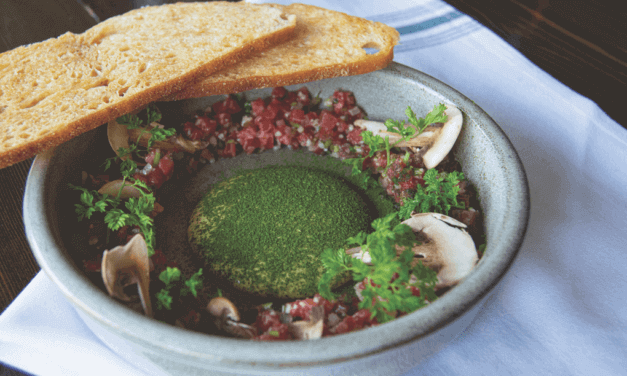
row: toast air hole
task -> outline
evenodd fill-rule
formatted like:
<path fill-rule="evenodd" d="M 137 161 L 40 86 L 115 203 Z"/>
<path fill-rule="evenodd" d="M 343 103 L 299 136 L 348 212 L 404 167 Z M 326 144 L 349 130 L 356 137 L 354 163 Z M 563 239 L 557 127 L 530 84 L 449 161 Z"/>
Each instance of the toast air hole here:
<path fill-rule="evenodd" d="M 380 50 L 379 46 L 374 43 L 370 42 L 362 46 L 367 55 L 373 55 L 379 52 Z"/>

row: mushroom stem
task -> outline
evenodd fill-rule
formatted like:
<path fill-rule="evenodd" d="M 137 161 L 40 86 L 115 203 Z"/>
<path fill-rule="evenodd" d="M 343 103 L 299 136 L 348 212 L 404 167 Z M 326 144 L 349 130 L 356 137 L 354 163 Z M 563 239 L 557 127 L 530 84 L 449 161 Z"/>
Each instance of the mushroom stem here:
<path fill-rule="evenodd" d="M 217 328 L 226 332 L 227 333 L 236 337 L 250 339 L 255 337 L 257 333 L 255 328 L 243 323 L 238 322 L 240 319 L 239 313 L 236 307 L 229 299 L 222 297 L 217 297 L 212 299 L 211 299 L 206 308 L 207 311 L 216 318 L 215 321 Z"/>
<path fill-rule="evenodd" d="M 111 181 L 102 186 L 97 192 L 101 194 L 106 194 L 110 196 L 117 197 L 118 193 L 120 193 L 119 199 L 125 199 L 133 197 L 137 198 L 141 197 L 141 192 L 132 184 L 124 181 L 124 180 L 119 179 L 117 180 Z"/>
<path fill-rule="evenodd" d="M 460 110 L 452 105 L 448 104 L 444 113 L 447 115 L 447 121 L 441 125 L 429 125 L 421 133 L 406 141 L 402 141 L 395 145 L 398 147 L 409 147 L 414 153 L 421 154 L 426 168 L 430 169 L 437 166 L 451 150 L 461 130 L 463 123 L 463 116 Z M 389 137 L 389 141 L 394 144 L 402 139 L 398 133 L 389 132 L 383 123 L 374 121 L 359 119 L 354 122 L 355 126 L 371 131 L 374 135 L 378 135 L 382 137 Z M 406 125 L 413 127 L 413 125 L 407 124 Z"/>
<path fill-rule="evenodd" d="M 150 278 L 149 274 L 150 270 L 148 252 L 146 242 L 141 234 L 136 234 L 125 246 L 118 246 L 108 251 L 104 250 L 101 266 L 101 272 L 104 284 L 110 296 L 126 301 L 130 301 L 130 298 L 124 293 L 123 288 L 132 284 L 138 284 L 138 290 L 143 309 L 146 315 L 150 317 L 153 315 L 149 291 Z"/>
<path fill-rule="evenodd" d="M 414 233 L 419 233 L 427 240 L 411 249 L 415 256 L 412 265 L 416 264 L 420 261 L 426 266 L 437 272 L 438 281 L 434 289 L 438 290 L 456 285 L 473 270 L 478 260 L 476 248 L 471 236 L 465 231 L 466 225 L 450 217 L 437 213 L 414 214 L 408 219 L 402 222 L 410 227 Z M 346 253 L 366 263 L 370 263 L 370 254 L 366 251 L 362 251 L 360 246 L 346 251 Z M 403 250 L 398 249 L 399 253 Z"/>
<path fill-rule="evenodd" d="M 312 307 L 309 320 L 305 321 L 296 321 L 288 324 L 289 331 L 293 335 L 295 339 L 314 339 L 321 338 L 323 330 L 324 307 L 320 306 Z"/>
<path fill-rule="evenodd" d="M 224 297 L 215 297 L 209 301 L 206 308 L 209 313 L 216 317 L 221 317 L 223 316 L 233 321 L 239 321 L 240 319 L 239 313 L 235 305 L 228 299 Z"/>
<path fill-rule="evenodd" d="M 147 127 L 141 127 L 129 130 L 126 126 L 120 124 L 114 120 L 109 122 L 107 130 L 109 142 L 113 150 L 118 154 L 120 147 L 129 149 L 129 139 L 133 142 L 139 142 L 140 145 L 146 147 L 152 135 L 146 131 Z M 193 140 L 185 139 L 182 135 L 178 135 L 162 141 L 157 141 L 153 143 L 153 148 L 159 148 L 163 150 L 183 150 L 189 153 L 193 153 L 207 147 L 209 141 Z M 149 125 L 152 128 L 162 126 L 158 123 L 154 122 Z M 130 155 L 126 155 L 120 158 L 125 159 L 130 158 Z"/>

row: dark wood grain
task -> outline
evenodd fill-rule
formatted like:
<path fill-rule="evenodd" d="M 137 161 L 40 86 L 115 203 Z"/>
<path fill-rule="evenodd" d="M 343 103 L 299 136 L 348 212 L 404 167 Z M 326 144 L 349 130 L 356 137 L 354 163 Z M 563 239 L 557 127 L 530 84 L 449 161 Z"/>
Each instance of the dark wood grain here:
<path fill-rule="evenodd" d="M 0 265 L 0 311 L 5 308 L 36 274 L 39 268 L 28 246 L 24 233 L 24 227 L 21 214 L 21 207 L 25 180 L 32 161 L 28 160 L 0 170 L 0 216 L 3 220 L 0 229 L 0 254 L 2 258 Z"/>
<path fill-rule="evenodd" d="M 447 0 L 448 3 L 479 21 L 500 36 L 545 71 L 574 90 L 597 103 L 607 114 L 627 129 L 627 114 L 624 110 L 627 84 L 627 29 L 624 22 L 627 17 L 627 3 L 607 1 L 554 0 Z"/>
<path fill-rule="evenodd" d="M 0 52 L 15 48 L 21 45 L 28 44 L 44 40 L 52 37 L 56 37 L 66 32 L 80 33 L 97 23 L 76 0 L 1 0 L 0 5 Z"/>
<path fill-rule="evenodd" d="M 22 202 L 26 177 L 33 159 L 0 170 L 0 218 L 2 222 L 0 229 L 0 311 L 1 313 L 38 272 L 39 268 L 30 250 L 25 236 L 22 215 Z M 0 52 L 12 49 L 21 45 L 32 43 L 58 36 L 68 31 L 80 33 L 97 23 L 80 4 L 74 0 L 0 0 Z"/>

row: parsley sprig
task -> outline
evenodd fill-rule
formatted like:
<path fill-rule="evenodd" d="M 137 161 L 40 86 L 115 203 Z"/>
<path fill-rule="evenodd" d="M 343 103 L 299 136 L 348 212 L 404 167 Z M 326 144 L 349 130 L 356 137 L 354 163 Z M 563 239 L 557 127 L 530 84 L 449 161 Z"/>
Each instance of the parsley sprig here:
<path fill-rule="evenodd" d="M 95 191 L 90 191 L 82 187 L 70 185 L 71 188 L 82 191 L 79 203 L 75 205 L 75 210 L 78 215 L 79 221 L 85 218 L 89 219 L 96 212 L 105 213 L 104 221 L 110 231 L 116 231 L 125 226 L 138 226 L 147 243 L 149 256 L 154 255 L 155 235 L 153 228 L 153 220 L 150 215 L 154 209 L 156 199 L 151 189 L 143 182 L 132 177 L 137 169 L 137 163 L 130 158 L 126 158 L 120 165 L 120 170 L 124 181 L 117 196 L 102 195 Z M 175 128 L 165 129 L 157 127 L 144 127 L 140 133 L 135 143 L 130 144 L 129 148 L 120 148 L 118 156 L 106 160 L 104 164 L 105 170 L 110 169 L 111 164 L 121 158 L 139 152 L 139 142 L 145 132 L 150 134 L 147 144 L 148 149 L 158 141 L 162 141 L 176 133 Z M 118 123 L 124 125 L 129 129 L 136 129 L 142 126 L 143 120 L 134 114 L 127 114 L 117 119 Z M 129 183 L 136 187 L 141 195 L 137 198 L 129 198 L 124 204 L 120 197 L 123 187 Z M 147 124 L 161 120 L 161 115 L 153 105 L 148 105 L 147 110 Z"/>
<path fill-rule="evenodd" d="M 459 182 L 465 179 L 463 172 L 455 171 L 448 173 L 440 173 L 435 169 L 430 169 L 424 175 L 425 186 L 418 185 L 416 193 L 413 199 L 405 200 L 398 213 L 401 220 L 409 218 L 414 210 L 420 213 L 424 213 L 435 212 L 448 215 L 452 208 L 465 209 L 464 203 L 457 201 L 458 194 L 460 189 Z"/>
<path fill-rule="evenodd" d="M 417 242 L 410 227 L 402 223 L 394 225 L 397 221 L 397 214 L 393 213 L 373 221 L 372 226 L 375 231 L 369 234 L 361 232 L 354 237 L 348 239 L 348 244 L 360 245 L 363 251 L 368 251 L 371 257 L 371 266 L 360 260 L 347 255 L 344 249 L 335 250 L 327 249 L 321 254 L 321 259 L 326 271 L 319 281 L 318 288 L 322 297 L 330 300 L 336 298 L 331 289 L 332 282 L 340 275 L 347 272 L 352 273 L 354 281 L 359 282 L 364 281 L 363 299 L 359 304 L 359 309 L 368 309 L 380 324 L 392 320 L 395 312 L 409 313 L 428 304 L 427 301 L 434 301 L 437 297 L 434 291 L 434 287 L 437 281 L 437 273 L 425 266 L 420 261 L 415 267 L 410 266 L 414 257 L 411 247 Z M 412 285 L 420 290 L 420 296 L 413 295 L 411 289 Z M 406 248 L 397 256 L 397 246 Z M 411 274 L 418 278 L 416 282 L 410 283 Z"/>
<path fill-rule="evenodd" d="M 119 194 L 115 197 L 105 194 L 101 194 L 96 190 L 91 191 L 81 186 L 68 185 L 73 189 L 82 191 L 79 203 L 75 204 L 75 212 L 77 213 L 79 222 L 85 218 L 90 219 L 95 212 L 105 213 L 104 220 L 109 230 L 116 231 L 125 226 L 138 226 L 146 241 L 149 256 L 154 255 L 155 237 L 153 229 L 153 220 L 150 214 L 154 210 L 155 198 L 146 184 L 138 180 L 134 180 L 132 184 L 136 187 L 141 194 L 139 198 L 130 198 L 122 205 L 123 201 L 119 198 Z"/>
<path fill-rule="evenodd" d="M 138 136 L 136 142 L 130 144 L 129 148 L 119 147 L 117 156 L 107 159 L 104 164 L 105 171 L 111 167 L 112 163 L 127 156 L 139 155 L 142 150 L 139 146 L 142 138 L 144 134 L 149 133 L 151 137 L 148 139 L 146 149 L 150 149 L 157 141 L 163 141 L 176 134 L 175 128 L 146 127 L 142 127 L 144 121 L 134 114 L 127 114 L 115 119 L 119 124 L 124 125 L 130 130 L 141 128 L 142 130 Z M 124 177 L 130 177 L 137 169 L 137 163 L 131 158 L 127 158 L 122 161 L 120 166 L 121 172 Z M 154 105 L 150 105 L 146 108 L 147 116 L 147 125 L 161 120 L 161 115 Z"/>
<path fill-rule="evenodd" d="M 178 290 L 178 296 L 186 296 L 191 293 L 194 297 L 198 297 L 198 293 L 202 288 L 203 279 L 202 276 L 202 267 L 188 279 L 181 283 L 182 272 L 176 267 L 165 267 L 167 268 L 160 273 L 159 278 L 165 285 L 156 295 L 157 301 L 157 308 L 162 309 L 171 310 L 174 300 L 173 293 Z"/>
<path fill-rule="evenodd" d="M 439 122 L 446 122 L 448 116 L 444 114 L 446 107 L 444 104 L 438 104 L 423 118 L 418 118 L 413 110 L 408 106 L 405 112 L 408 119 L 409 124 L 406 125 L 404 121 L 388 119 L 384 124 L 389 132 L 396 133 L 402 137 L 391 145 L 388 135 L 384 137 L 375 134 L 371 131 L 364 130 L 361 134 L 364 144 L 368 146 L 370 150 L 367 157 L 372 157 L 376 152 L 385 151 L 386 155 L 386 172 L 390 165 L 390 155 L 391 149 L 395 147 L 400 143 L 404 141 L 408 141 L 422 133 L 428 125 Z M 362 165 L 365 158 L 351 158 L 344 161 L 352 166 L 352 176 L 362 176 L 362 187 L 365 188 L 372 182 L 367 178 L 370 174 L 363 171 Z M 407 159 L 408 154 L 404 155 Z"/>
<path fill-rule="evenodd" d="M 369 157 L 372 157 L 376 152 L 385 150 L 386 154 L 386 170 L 390 165 L 390 150 L 401 142 L 408 141 L 421 134 L 428 125 L 437 122 L 444 122 L 448 119 L 444 112 L 447 107 L 443 104 L 439 104 L 434 106 L 433 110 L 428 113 L 424 118 L 418 118 L 412 109 L 408 106 L 405 112 L 409 122 L 406 126 L 405 121 L 397 121 L 389 119 L 384 122 L 388 132 L 400 134 L 401 138 L 391 145 L 387 134 L 384 139 L 381 135 L 375 135 L 370 131 L 365 131 L 361 133 L 364 143 L 370 147 Z"/>

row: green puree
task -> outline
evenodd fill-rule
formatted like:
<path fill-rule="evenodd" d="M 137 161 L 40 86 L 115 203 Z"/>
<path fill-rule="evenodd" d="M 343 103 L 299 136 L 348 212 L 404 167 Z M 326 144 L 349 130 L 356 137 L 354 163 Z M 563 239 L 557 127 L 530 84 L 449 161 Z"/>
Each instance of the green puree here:
<path fill-rule="evenodd" d="M 345 245 L 346 239 L 362 231 L 370 231 L 370 224 L 379 214 L 365 194 L 358 192 L 353 185 L 341 178 L 313 168 L 290 166 L 274 166 L 260 169 L 248 170 L 222 182 L 206 193 L 192 215 L 188 234 L 192 248 L 205 257 L 212 268 L 220 272 L 238 288 L 258 295 L 282 298 L 295 298 L 311 296 L 317 292 L 317 282 L 324 271 L 320 258 L 322 251 L 328 247 L 337 249 Z"/>

